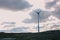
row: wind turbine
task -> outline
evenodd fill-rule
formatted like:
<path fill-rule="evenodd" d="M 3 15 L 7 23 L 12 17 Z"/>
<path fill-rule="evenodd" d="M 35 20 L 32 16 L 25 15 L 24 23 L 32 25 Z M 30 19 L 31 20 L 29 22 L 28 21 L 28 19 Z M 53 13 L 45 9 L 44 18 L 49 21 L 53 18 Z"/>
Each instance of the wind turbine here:
<path fill-rule="evenodd" d="M 41 10 L 40 9 L 36 9 L 35 12 L 36 14 L 37 12 L 38 18 L 38 34 L 40 32 L 39 21 L 40 14 Z"/>

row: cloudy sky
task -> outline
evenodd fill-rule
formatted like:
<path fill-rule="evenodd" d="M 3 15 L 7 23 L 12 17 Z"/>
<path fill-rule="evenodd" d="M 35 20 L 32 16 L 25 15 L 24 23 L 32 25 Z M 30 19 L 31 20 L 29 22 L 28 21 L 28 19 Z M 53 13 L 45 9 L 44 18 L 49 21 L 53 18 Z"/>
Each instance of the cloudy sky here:
<path fill-rule="evenodd" d="M 40 20 L 40 31 L 43 32 L 41 31 L 55 30 L 60 30 L 60 0 L 36 0 L 38 1 L 34 0 L 0 0 L 0 32 L 6 32 L 10 33 L 13 32 L 11 33 L 15 32 L 13 33 L 26 32 L 37 32 L 37 20 L 38 16 L 36 12 L 38 10 L 42 11 L 40 13 L 40 18 L 39 16 Z"/>

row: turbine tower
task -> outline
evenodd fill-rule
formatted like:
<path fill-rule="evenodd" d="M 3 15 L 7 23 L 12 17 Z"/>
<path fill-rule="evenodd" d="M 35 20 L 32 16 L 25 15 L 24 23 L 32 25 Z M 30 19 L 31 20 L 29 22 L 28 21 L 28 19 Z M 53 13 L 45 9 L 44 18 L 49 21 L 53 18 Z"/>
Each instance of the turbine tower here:
<path fill-rule="evenodd" d="M 40 32 L 39 21 L 40 14 L 41 10 L 40 9 L 36 9 L 35 12 L 37 13 L 38 17 L 38 34 Z"/>

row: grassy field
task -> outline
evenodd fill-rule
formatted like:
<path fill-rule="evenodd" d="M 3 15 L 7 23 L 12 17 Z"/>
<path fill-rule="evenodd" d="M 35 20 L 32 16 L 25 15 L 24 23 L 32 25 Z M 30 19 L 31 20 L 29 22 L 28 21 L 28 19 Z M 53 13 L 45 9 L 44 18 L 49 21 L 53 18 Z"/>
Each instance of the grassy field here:
<path fill-rule="evenodd" d="M 50 31 L 43 32 L 37 33 L 0 33 L 0 38 L 17 38 L 14 40 L 60 40 L 60 30 L 52 30 Z"/>

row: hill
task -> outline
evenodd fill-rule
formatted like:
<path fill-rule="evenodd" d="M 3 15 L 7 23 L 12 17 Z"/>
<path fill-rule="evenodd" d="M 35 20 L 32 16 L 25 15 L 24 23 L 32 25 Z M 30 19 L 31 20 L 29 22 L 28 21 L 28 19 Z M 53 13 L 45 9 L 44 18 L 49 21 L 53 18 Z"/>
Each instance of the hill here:
<path fill-rule="evenodd" d="M 50 30 L 52 31 L 48 31 L 37 33 L 2 33 L 4 32 L 0 33 L 0 38 L 16 38 L 16 40 L 60 40 L 60 30 Z"/>

